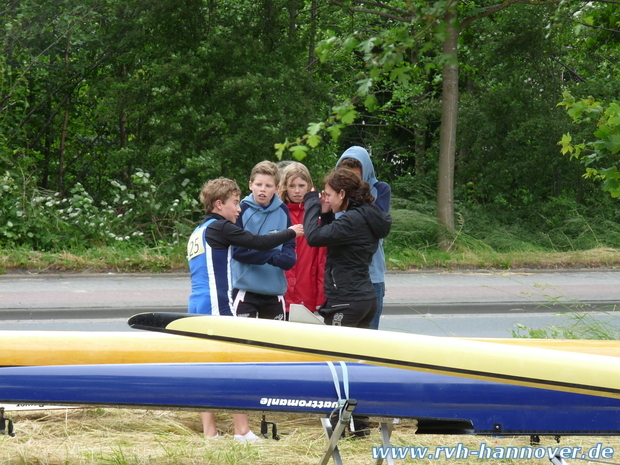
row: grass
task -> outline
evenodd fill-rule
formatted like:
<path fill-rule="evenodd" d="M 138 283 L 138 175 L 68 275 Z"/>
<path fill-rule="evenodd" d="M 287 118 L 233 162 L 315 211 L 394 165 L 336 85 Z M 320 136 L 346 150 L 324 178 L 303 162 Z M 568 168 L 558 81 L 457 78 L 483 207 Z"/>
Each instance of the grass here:
<path fill-rule="evenodd" d="M 0 463 L 7 465 L 137 465 L 247 465 L 316 465 L 327 442 L 317 416 L 272 415 L 267 419 L 277 421 L 281 441 L 265 440 L 259 443 L 242 444 L 231 440 L 232 421 L 228 413 L 217 414 L 217 420 L 225 437 L 221 440 L 207 440 L 202 437 L 199 417 L 196 412 L 97 408 L 93 409 L 14 413 L 13 417 L 17 433 L 15 437 L 0 436 Z M 416 435 L 415 422 L 407 420 L 395 426 L 390 445 L 401 447 L 428 447 L 430 451 L 440 446 L 455 447 L 460 443 L 472 450 L 477 450 L 483 442 L 488 447 L 530 447 L 530 437 L 494 437 L 470 436 Z M 371 447 L 381 445 L 377 429 L 370 438 L 361 440 L 347 439 L 340 441 L 340 451 L 344 463 L 348 465 L 375 463 L 371 455 Z M 559 445 L 552 437 L 541 437 L 540 447 L 582 447 L 585 451 L 601 443 L 606 447 L 620 448 L 620 439 L 615 437 L 562 437 Z M 464 460 L 445 459 L 427 460 L 398 459 L 395 463 L 431 463 L 439 465 L 456 464 L 472 465 L 481 463 L 479 458 Z M 484 460 L 488 464 L 529 464 L 544 461 L 505 459 L 501 460 Z M 260 415 L 250 414 L 253 430 L 259 431 Z M 581 464 L 594 464 L 596 461 L 580 460 Z"/>
<path fill-rule="evenodd" d="M 386 242 L 386 261 L 389 270 L 413 270 L 436 269 L 456 270 L 469 269 L 564 269 L 615 268 L 620 267 L 620 249 L 610 248 L 599 248 L 587 250 L 561 251 L 552 251 L 537 249 L 500 252 L 485 247 L 465 247 L 460 245 L 452 252 L 441 251 L 434 247 L 411 248 L 402 246 L 396 246 Z M 133 247 L 125 246 L 121 248 L 108 247 L 54 252 L 46 252 L 17 248 L 0 250 L 0 274 L 13 273 L 45 273 L 158 272 L 187 271 L 184 246 L 148 247 Z"/>
<path fill-rule="evenodd" d="M 25 248 L 17 248 L 0 250 L 0 274 L 9 273 L 55 273 L 59 272 L 74 273 L 121 272 L 165 272 L 187 270 L 184 246 L 146 247 L 139 247 L 123 246 L 80 249 L 55 252 L 48 252 L 36 251 Z"/>
<path fill-rule="evenodd" d="M 620 267 L 620 249 L 602 248 L 561 252 L 540 250 L 517 250 L 505 252 L 498 252 L 491 250 L 461 248 L 450 252 L 440 251 L 435 248 L 417 249 L 394 248 L 387 246 L 386 251 L 386 260 L 388 268 L 396 270 L 433 269 L 461 270 L 466 269 L 493 269 L 497 270 L 518 269 L 579 269 L 602 268 L 615 268 Z"/>
<path fill-rule="evenodd" d="M 517 210 L 506 208 L 499 209 L 460 205 L 456 220 L 452 251 L 447 252 L 436 248 L 438 228 L 434 202 L 416 202 L 393 197 L 392 202 L 392 228 L 384 243 L 388 268 L 395 270 L 451 269 L 537 269 L 614 268 L 620 266 L 620 223 L 617 219 L 615 205 L 597 208 L 578 205 L 574 202 L 558 201 L 544 203 L 536 209 L 537 214 L 524 215 Z M 34 273 L 123 272 L 163 272 L 187 270 L 185 243 L 176 244 L 157 242 L 158 246 L 139 245 L 132 239 L 101 247 L 85 245 L 61 251 L 48 251 L 34 250 L 32 246 L 0 246 L 0 274 L 20 272 Z M 68 239 L 62 244 L 82 244 L 78 238 Z"/>

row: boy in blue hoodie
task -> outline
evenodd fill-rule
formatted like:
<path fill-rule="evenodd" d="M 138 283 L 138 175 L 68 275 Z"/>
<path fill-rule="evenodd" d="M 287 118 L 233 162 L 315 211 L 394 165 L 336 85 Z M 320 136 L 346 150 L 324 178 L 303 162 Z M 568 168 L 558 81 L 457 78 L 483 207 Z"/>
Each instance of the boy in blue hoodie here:
<path fill-rule="evenodd" d="M 232 264 L 233 284 L 233 306 L 235 314 L 239 317 L 256 317 L 266 319 L 285 320 L 284 295 L 287 289 L 285 270 L 291 269 L 296 264 L 295 239 L 291 239 L 280 246 L 267 251 L 260 251 L 239 247 L 234 247 Z M 277 194 L 279 185 L 280 173 L 276 163 L 264 161 L 257 164 L 251 171 L 249 186 L 251 193 L 241 202 L 241 213 L 237 221 L 238 226 L 255 234 L 261 235 L 278 232 L 292 226 L 288 210 Z"/>
<path fill-rule="evenodd" d="M 338 161 L 337 167 L 344 167 L 356 172 L 362 179 L 370 185 L 372 194 L 375 198 L 375 206 L 384 212 L 389 213 L 391 198 L 391 187 L 387 183 L 378 181 L 375 175 L 375 170 L 367 150 L 359 146 L 352 146 L 343 153 Z M 383 307 L 383 300 L 385 293 L 385 274 L 386 270 L 385 257 L 383 247 L 383 238 L 379 243 L 379 247 L 377 251 L 374 255 L 370 267 L 370 277 L 377 294 L 378 306 L 376 315 L 370 325 L 371 329 L 378 329 Z"/>

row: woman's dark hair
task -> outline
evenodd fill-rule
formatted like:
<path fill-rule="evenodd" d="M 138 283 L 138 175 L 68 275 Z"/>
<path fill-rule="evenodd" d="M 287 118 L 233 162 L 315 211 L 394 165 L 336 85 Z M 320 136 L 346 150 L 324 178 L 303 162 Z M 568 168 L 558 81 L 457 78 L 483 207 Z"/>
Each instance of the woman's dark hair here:
<path fill-rule="evenodd" d="M 324 179 L 324 184 L 327 184 L 337 192 L 344 191 L 345 195 L 345 200 L 349 201 L 353 201 L 359 204 L 364 203 L 369 204 L 373 204 L 375 199 L 371 192 L 369 184 L 361 179 L 357 174 L 349 169 L 338 167 L 329 172 Z"/>

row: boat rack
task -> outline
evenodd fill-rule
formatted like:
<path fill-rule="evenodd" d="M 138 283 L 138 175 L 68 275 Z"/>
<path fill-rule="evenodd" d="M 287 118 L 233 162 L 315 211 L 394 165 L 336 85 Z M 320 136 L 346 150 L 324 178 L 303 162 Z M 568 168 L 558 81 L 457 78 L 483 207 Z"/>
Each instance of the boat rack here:
<path fill-rule="evenodd" d="M 335 465 L 344 465 L 337 446 L 347 425 L 351 422 L 353 413 L 358 401 L 354 399 L 348 399 L 341 408 L 339 412 L 339 418 L 335 427 L 332 426 L 330 417 L 320 419 L 327 436 L 328 443 L 319 462 L 319 465 L 326 465 L 333 458 Z M 390 440 L 394 424 L 400 420 L 394 418 L 392 422 L 380 422 L 380 430 L 382 442 L 382 446 L 387 449 L 390 445 Z M 394 465 L 394 459 L 388 456 L 386 459 L 388 465 Z M 378 458 L 375 465 L 382 465 L 384 458 Z"/>
<path fill-rule="evenodd" d="M 4 407 L 0 407 L 0 434 L 4 435 L 8 435 L 14 438 L 15 434 L 13 428 L 13 423 L 12 419 L 4 417 L 4 411 L 5 411 Z"/>

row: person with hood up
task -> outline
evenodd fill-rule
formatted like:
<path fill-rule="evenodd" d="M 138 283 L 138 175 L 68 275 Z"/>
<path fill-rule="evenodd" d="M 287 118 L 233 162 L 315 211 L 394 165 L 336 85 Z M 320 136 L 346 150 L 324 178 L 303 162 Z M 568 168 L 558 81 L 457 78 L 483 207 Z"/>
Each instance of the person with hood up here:
<path fill-rule="evenodd" d="M 359 175 L 363 181 L 368 182 L 371 188 L 371 193 L 375 199 L 375 205 L 383 212 L 389 213 L 391 198 L 391 187 L 385 182 L 378 181 L 375 175 L 374 167 L 367 150 L 359 146 L 352 146 L 343 153 L 337 163 L 337 167 L 343 167 L 351 169 Z M 385 275 L 386 269 L 385 256 L 383 248 L 383 239 L 381 239 L 377 251 L 374 255 L 370 267 L 370 276 L 376 292 L 378 305 L 377 312 L 371 324 L 371 329 L 378 329 L 381 315 L 383 310 L 383 301 L 385 293 Z"/>
<path fill-rule="evenodd" d="M 327 246 L 327 254 L 324 278 L 324 288 L 326 301 L 318 311 L 324 318 L 326 324 L 364 328 L 369 328 L 377 310 L 377 295 L 370 277 L 370 266 L 372 259 L 378 248 L 380 240 L 388 235 L 392 221 L 390 215 L 375 207 L 370 185 L 348 168 L 335 168 L 324 179 L 325 187 L 321 195 L 315 191 L 307 193 L 304 197 L 305 206 L 304 231 L 308 245 L 315 247 Z"/>
<path fill-rule="evenodd" d="M 287 289 L 287 283 L 285 272 L 296 264 L 295 242 L 294 238 L 279 246 L 267 251 L 259 251 L 241 247 L 235 247 L 232 254 L 233 300 L 234 314 L 239 317 L 256 317 L 266 319 L 285 320 L 285 308 L 284 295 Z M 276 164 L 269 161 L 263 161 L 254 166 L 251 172 L 249 186 L 252 193 L 241 201 L 241 213 L 237 220 L 237 226 L 258 235 L 275 233 L 288 228 L 292 225 L 287 206 L 280 199 L 277 194 L 281 175 Z"/>

